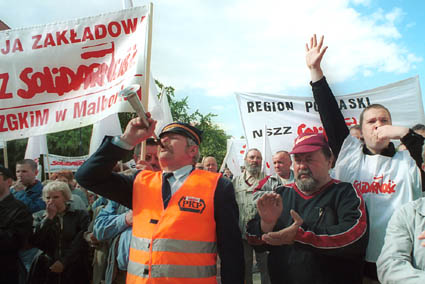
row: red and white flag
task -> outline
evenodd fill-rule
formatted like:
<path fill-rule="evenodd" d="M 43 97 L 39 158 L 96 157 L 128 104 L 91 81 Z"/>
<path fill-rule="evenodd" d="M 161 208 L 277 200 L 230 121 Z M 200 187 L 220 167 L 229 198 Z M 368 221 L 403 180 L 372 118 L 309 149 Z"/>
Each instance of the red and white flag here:
<path fill-rule="evenodd" d="M 244 159 L 246 154 L 247 148 L 247 144 L 245 139 L 227 139 L 227 151 L 219 172 L 223 172 L 226 165 L 235 177 L 241 174 L 241 168 L 244 164 Z"/>
<path fill-rule="evenodd" d="M 237 144 L 238 143 L 233 143 L 230 145 L 230 149 L 229 149 L 226 161 L 227 166 L 234 176 L 240 176 L 241 174 L 241 166 L 240 164 L 238 152 L 239 148 Z"/>
<path fill-rule="evenodd" d="M 262 133 L 266 133 L 266 135 L 263 135 L 263 145 L 262 149 L 263 161 L 262 170 L 266 175 L 270 175 L 274 173 L 275 173 L 273 165 L 272 156 L 272 151 L 270 146 L 269 135 L 267 135 L 267 126 L 265 124 L 263 130 L 264 132 Z"/>

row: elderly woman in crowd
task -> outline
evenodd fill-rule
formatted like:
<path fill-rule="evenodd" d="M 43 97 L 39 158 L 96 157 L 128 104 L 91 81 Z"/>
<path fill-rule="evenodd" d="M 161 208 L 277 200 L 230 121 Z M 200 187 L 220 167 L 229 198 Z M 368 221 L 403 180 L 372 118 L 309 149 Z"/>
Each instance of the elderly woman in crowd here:
<path fill-rule="evenodd" d="M 34 269 L 38 276 L 34 275 L 30 275 L 31 283 L 89 283 L 88 264 L 88 246 L 83 237 L 83 233 L 88 229 L 89 218 L 87 212 L 82 210 L 76 210 L 69 202 L 71 199 L 71 192 L 68 185 L 64 182 L 58 181 L 52 181 L 43 188 L 42 197 L 46 204 L 46 210 L 38 213 L 34 216 L 35 230 L 32 241 L 34 245 L 43 251 L 44 263 L 44 267 L 38 267 Z"/>

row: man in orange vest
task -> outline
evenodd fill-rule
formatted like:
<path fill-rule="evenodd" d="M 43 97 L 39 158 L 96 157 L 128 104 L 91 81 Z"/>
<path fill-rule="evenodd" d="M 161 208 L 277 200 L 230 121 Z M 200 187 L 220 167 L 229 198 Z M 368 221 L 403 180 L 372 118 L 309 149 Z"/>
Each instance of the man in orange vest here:
<path fill-rule="evenodd" d="M 124 133 L 120 136 L 106 138 L 95 154 L 85 163 L 80 168 L 76 174 L 77 181 L 83 186 L 99 194 L 133 209 L 133 232 L 127 276 L 127 283 L 216 283 L 216 269 L 217 251 L 221 260 L 221 283 L 244 283 L 244 261 L 241 235 L 238 225 L 238 210 L 232 183 L 218 174 L 194 169 L 193 166 L 199 158 L 199 147 L 202 131 L 186 123 L 175 122 L 165 126 L 159 136 L 162 144 L 158 154 L 162 172 L 143 171 L 131 178 L 112 172 L 113 165 L 127 154 L 136 145 L 152 136 L 157 121 L 148 119 L 150 125 L 147 129 L 138 117 L 129 122 Z"/>

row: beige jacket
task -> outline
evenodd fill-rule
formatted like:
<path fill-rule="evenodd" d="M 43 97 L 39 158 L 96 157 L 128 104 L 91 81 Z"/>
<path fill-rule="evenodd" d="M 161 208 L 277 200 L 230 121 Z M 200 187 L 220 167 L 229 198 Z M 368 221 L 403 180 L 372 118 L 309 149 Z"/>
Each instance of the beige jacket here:
<path fill-rule="evenodd" d="M 238 203 L 239 211 L 239 226 L 242 233 L 242 238 L 246 240 L 246 226 L 249 221 L 254 218 L 257 211 L 255 203 L 253 200 L 253 192 L 258 185 L 259 181 L 261 181 L 266 176 L 262 171 L 258 176 L 254 177 L 250 175 L 247 171 L 243 171 L 245 172 L 240 176 L 235 177 L 233 180 L 233 185 L 235 190 L 236 202 Z"/>

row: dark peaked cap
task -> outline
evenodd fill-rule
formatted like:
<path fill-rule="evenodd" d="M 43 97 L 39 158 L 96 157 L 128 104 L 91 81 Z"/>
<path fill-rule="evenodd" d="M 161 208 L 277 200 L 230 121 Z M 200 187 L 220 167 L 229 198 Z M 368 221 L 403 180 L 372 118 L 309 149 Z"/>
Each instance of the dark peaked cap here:
<path fill-rule="evenodd" d="M 195 142 L 198 146 L 201 143 L 202 139 L 202 135 L 203 131 L 189 124 L 181 122 L 174 122 L 169 124 L 164 127 L 159 135 L 160 139 L 162 137 L 161 136 L 167 133 L 174 133 L 178 134 L 183 135 L 190 138 L 195 141 Z"/>

